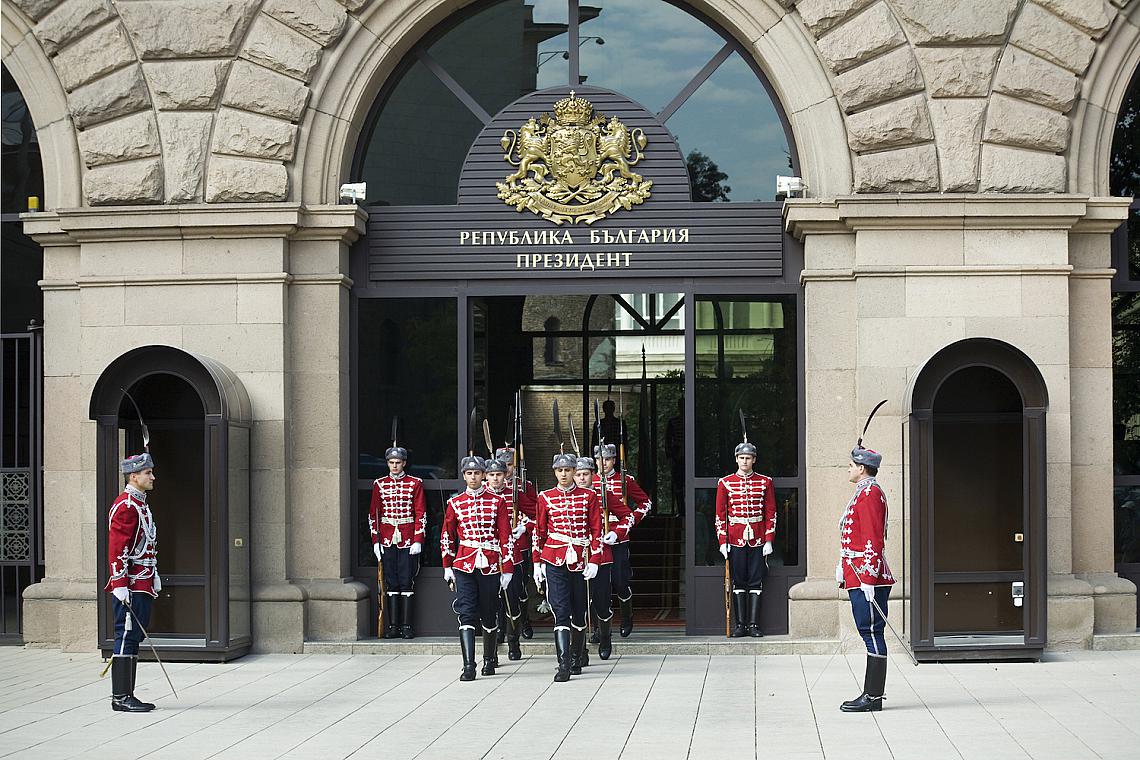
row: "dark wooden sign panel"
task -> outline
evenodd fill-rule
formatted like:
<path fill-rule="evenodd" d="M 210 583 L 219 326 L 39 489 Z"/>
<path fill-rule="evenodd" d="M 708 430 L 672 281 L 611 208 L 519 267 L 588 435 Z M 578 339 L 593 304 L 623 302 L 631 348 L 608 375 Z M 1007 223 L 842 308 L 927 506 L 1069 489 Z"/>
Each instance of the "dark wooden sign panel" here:
<path fill-rule="evenodd" d="M 516 130 L 529 119 L 552 111 L 555 102 L 569 95 L 568 87 L 536 92 L 507 107 L 484 128 L 472 146 L 460 178 L 458 206 L 370 207 L 365 240 L 369 283 L 453 279 L 573 278 L 594 276 L 665 277 L 781 277 L 783 240 L 781 203 L 699 203 L 691 201 L 687 166 L 673 137 L 646 109 L 622 96 L 598 88 L 581 87 L 576 96 L 589 100 L 598 114 L 619 119 L 629 130 L 643 129 L 647 142 L 641 159 L 629 169 L 653 183 L 650 197 L 627 210 L 622 208 L 592 223 L 555 223 L 527 209 L 519 211 L 499 199 L 497 185 L 516 169 L 506 161 L 500 141 L 507 129 Z"/>

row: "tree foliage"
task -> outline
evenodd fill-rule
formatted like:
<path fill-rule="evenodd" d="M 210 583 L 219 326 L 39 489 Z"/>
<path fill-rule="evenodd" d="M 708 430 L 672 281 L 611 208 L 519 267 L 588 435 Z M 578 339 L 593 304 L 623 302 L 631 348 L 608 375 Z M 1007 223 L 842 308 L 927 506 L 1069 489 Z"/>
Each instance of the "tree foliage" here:
<path fill-rule="evenodd" d="M 690 180 L 693 200 L 700 202 L 729 201 L 730 186 L 722 183 L 729 178 L 711 158 L 699 150 L 692 149 L 686 157 L 686 163 Z"/>

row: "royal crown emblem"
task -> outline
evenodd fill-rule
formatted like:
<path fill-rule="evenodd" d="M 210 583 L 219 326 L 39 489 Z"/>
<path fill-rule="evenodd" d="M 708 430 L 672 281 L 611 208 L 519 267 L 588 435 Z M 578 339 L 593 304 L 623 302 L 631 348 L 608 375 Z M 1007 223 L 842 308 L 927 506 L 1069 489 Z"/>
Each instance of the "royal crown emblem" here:
<path fill-rule="evenodd" d="M 596 114 L 590 101 L 577 97 L 572 90 L 569 96 L 558 101 L 553 106 L 554 115 L 544 114 L 538 119 L 532 117 L 516 131 L 507 129 L 501 140 L 505 160 L 518 169 L 497 184 L 497 197 L 520 212 L 527 209 L 558 224 L 583 222 L 590 224 L 622 208 L 628 210 L 648 199 L 653 182 L 630 170 L 643 158 L 647 139 L 642 128 L 630 130 L 617 118 Z"/>

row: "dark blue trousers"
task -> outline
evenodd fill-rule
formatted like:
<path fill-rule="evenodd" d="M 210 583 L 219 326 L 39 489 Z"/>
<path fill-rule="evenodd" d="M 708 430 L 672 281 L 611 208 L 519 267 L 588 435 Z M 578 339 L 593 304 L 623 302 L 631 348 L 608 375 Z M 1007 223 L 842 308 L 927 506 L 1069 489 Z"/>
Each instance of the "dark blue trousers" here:
<path fill-rule="evenodd" d="M 389 593 L 409 593 L 414 592 L 414 580 L 419 570 L 419 555 L 410 555 L 410 548 L 401 549 L 394 546 L 383 547 L 381 560 L 383 571 L 385 591 Z"/>
<path fill-rule="evenodd" d="M 455 571 L 456 597 L 452 608 L 457 615 L 460 628 L 481 626 L 483 630 L 489 632 L 497 629 L 497 615 L 501 576 L 498 572 L 487 575 L 477 571 L 471 573 Z"/>
<path fill-rule="evenodd" d="M 554 627 L 568 629 L 572 626 L 583 631 L 586 627 L 587 585 L 582 572 L 571 572 L 564 566 L 546 564 L 547 598 L 554 614 Z"/>
<path fill-rule="evenodd" d="M 632 597 L 631 581 L 633 577 L 633 571 L 630 558 L 630 546 L 628 542 L 615 544 L 611 547 L 613 562 L 610 571 L 612 594 L 616 594 L 619 600 L 628 600 Z"/>
<path fill-rule="evenodd" d="M 140 643 L 143 639 L 143 633 L 140 627 L 148 627 L 154 598 L 146 593 L 131 593 L 131 610 L 133 617 L 128 613 L 127 605 L 113 598 L 114 629 L 115 633 L 113 655 L 137 656 Z"/>
<path fill-rule="evenodd" d="M 598 574 L 589 581 L 590 600 L 593 614 L 599 620 L 606 620 L 612 618 L 612 564 L 604 564 L 599 566 Z"/>
<path fill-rule="evenodd" d="M 857 629 L 865 644 L 868 654 L 874 656 L 885 657 L 887 651 L 884 633 L 886 623 L 866 597 L 860 587 L 848 590 L 853 616 Z M 877 586 L 875 592 L 875 600 L 884 613 L 888 613 L 888 602 L 891 586 Z"/>
<path fill-rule="evenodd" d="M 730 547 L 729 556 L 729 568 L 734 591 L 762 591 L 768 568 L 766 559 L 763 554 L 763 545 L 758 546 Z"/>

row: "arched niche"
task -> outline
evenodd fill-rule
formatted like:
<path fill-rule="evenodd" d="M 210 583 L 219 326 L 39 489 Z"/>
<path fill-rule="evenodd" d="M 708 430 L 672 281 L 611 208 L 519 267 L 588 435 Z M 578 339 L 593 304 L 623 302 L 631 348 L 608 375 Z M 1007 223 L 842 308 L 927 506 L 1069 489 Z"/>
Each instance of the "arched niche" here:
<path fill-rule="evenodd" d="M 927 361 L 916 377 L 910 397 L 909 429 L 911 478 L 912 642 L 916 656 L 927 659 L 989 659 L 1038 657 L 1046 642 L 1046 419 L 1048 392 L 1039 370 L 1023 352 L 996 339 L 974 338 L 950 344 Z"/>
<path fill-rule="evenodd" d="M 155 460 L 156 485 L 149 499 L 158 529 L 158 569 L 163 585 L 148 632 L 165 659 L 220 662 L 242 656 L 250 649 L 250 432 L 252 416 L 248 394 L 235 374 L 217 361 L 167 346 L 143 346 L 117 357 L 100 376 L 91 395 L 90 416 L 97 424 L 96 458 L 98 503 L 97 532 L 100 588 L 106 583 L 107 509 L 124 485 L 117 466 L 121 457 L 143 450 L 140 414 L 150 433 L 150 450 Z M 106 654 L 112 646 L 109 595 L 101 595 L 99 613 L 100 646 Z"/>

